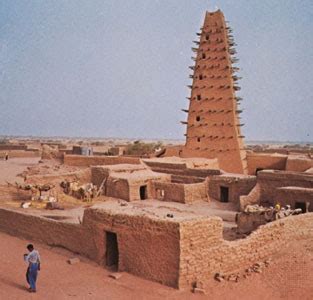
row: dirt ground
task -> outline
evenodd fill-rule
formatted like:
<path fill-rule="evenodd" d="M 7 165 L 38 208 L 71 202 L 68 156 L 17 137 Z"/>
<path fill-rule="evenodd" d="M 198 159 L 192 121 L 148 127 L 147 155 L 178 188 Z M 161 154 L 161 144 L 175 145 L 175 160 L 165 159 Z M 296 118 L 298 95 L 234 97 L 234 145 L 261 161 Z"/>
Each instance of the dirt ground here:
<path fill-rule="evenodd" d="M 23 178 L 17 176 L 18 174 L 23 172 L 27 167 L 31 167 L 37 165 L 40 158 L 36 157 L 34 157 L 29 158 L 10 158 L 8 161 L 0 160 L 0 185 L 5 184 L 8 182 L 13 183 L 16 181 L 19 182 L 23 182 Z"/>
<path fill-rule="evenodd" d="M 43 299 L 47 300 L 56 299 L 146 299 L 193 300 L 202 299 L 263 299 L 313 299 L 313 286 L 310 281 L 313 276 L 313 241 L 308 241 L 295 242 L 282 253 L 270 262 L 270 266 L 263 270 L 261 274 L 254 273 L 246 279 L 242 278 L 239 282 L 221 282 L 211 281 L 205 295 L 193 294 L 188 291 L 180 291 L 124 273 L 117 281 L 109 277 L 109 271 L 81 257 L 82 262 L 74 265 L 69 265 L 66 260 L 74 255 L 64 249 L 54 248 L 34 242 L 41 255 L 42 265 L 38 281 L 38 292 L 34 294 L 28 294 L 25 276 L 26 265 L 23 261 L 23 255 L 26 251 L 25 247 L 28 241 L 0 233 L 0 299 Z"/>

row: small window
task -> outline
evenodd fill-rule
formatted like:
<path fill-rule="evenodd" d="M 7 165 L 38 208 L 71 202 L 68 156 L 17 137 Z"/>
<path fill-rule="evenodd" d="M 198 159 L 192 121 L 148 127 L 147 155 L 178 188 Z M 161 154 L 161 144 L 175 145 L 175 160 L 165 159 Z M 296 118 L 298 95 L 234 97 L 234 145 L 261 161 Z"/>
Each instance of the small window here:
<path fill-rule="evenodd" d="M 206 54 L 204 53 L 202 53 L 202 59 L 205 59 L 206 58 Z"/>
<path fill-rule="evenodd" d="M 199 75 L 199 80 L 202 80 L 203 79 L 203 75 Z"/>
<path fill-rule="evenodd" d="M 209 35 L 207 34 L 205 38 L 207 39 L 205 40 L 209 40 Z"/>
<path fill-rule="evenodd" d="M 200 119 L 200 116 L 197 116 L 196 118 L 196 122 L 197 120 L 199 123 Z"/>
<path fill-rule="evenodd" d="M 198 136 L 197 141 L 200 142 L 201 140 L 200 136 L 199 138 Z"/>
<path fill-rule="evenodd" d="M 201 99 L 201 95 L 197 95 L 197 100 L 200 101 Z"/>

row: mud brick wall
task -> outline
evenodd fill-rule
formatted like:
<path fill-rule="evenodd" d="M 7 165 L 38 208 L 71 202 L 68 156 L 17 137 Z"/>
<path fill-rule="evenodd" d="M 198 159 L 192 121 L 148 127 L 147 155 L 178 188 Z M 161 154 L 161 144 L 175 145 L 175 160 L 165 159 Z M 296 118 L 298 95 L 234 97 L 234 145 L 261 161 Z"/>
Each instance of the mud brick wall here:
<path fill-rule="evenodd" d="M 194 220 L 180 224 L 180 249 L 179 288 L 190 288 L 196 283 L 204 281 L 204 279 L 208 279 L 214 272 L 220 268 L 219 261 L 214 259 L 212 255 L 212 249 L 221 245 L 222 245 L 222 220 L 219 218 L 199 218 L 199 220 Z"/>
<path fill-rule="evenodd" d="M 260 227 L 248 237 L 242 240 L 230 241 L 226 241 L 222 239 L 222 221 L 218 218 L 213 218 L 195 223 L 185 223 L 180 225 L 181 234 L 180 249 L 181 247 L 180 266 L 180 271 L 179 288 L 189 287 L 196 283 L 199 285 L 203 284 L 216 273 L 226 274 L 230 274 L 238 271 L 242 271 L 256 262 L 264 260 L 274 255 L 278 255 L 280 250 L 284 247 L 288 246 L 289 241 L 311 237 L 313 237 L 313 214 L 310 213 L 279 220 L 269 223 Z"/>
<path fill-rule="evenodd" d="M 245 207 L 248 205 L 260 204 L 259 203 L 260 197 L 260 193 L 261 189 L 259 184 L 257 183 L 256 185 L 251 191 L 248 195 L 240 196 L 240 211 L 244 211 Z"/>
<path fill-rule="evenodd" d="M 152 193 L 152 197 L 159 200 L 167 201 L 172 202 L 187 203 L 191 203 L 195 201 L 203 200 L 207 200 L 207 187 L 205 182 L 200 183 L 188 184 L 183 184 L 153 181 L 151 187 Z"/>
<path fill-rule="evenodd" d="M 15 150 L 27 150 L 27 145 L 19 145 L 7 144 L 4 144 L 0 145 L 0 151 Z"/>
<path fill-rule="evenodd" d="M 291 206 L 292 210 L 293 209 L 297 208 L 295 206 L 296 202 L 309 203 L 308 211 L 313 212 L 313 188 L 309 189 L 286 188 L 278 188 L 274 197 L 274 203 L 279 203 L 283 206 L 287 205 L 287 204 Z"/>
<path fill-rule="evenodd" d="M 0 158 L 4 158 L 6 153 L 8 153 L 9 157 L 9 159 L 11 158 L 28 157 L 40 157 L 40 155 L 39 151 L 26 151 L 20 150 L 2 151 L 0 148 Z"/>
<path fill-rule="evenodd" d="M 125 179 L 120 179 L 108 178 L 105 185 L 105 195 L 111 197 L 117 198 L 129 201 L 131 200 L 130 189 L 128 181 Z"/>
<path fill-rule="evenodd" d="M 26 183 L 33 184 L 60 184 L 62 181 L 67 180 L 71 182 L 74 181 L 78 181 L 81 183 L 87 183 L 91 182 L 91 173 L 90 168 L 86 168 L 86 169 L 78 171 L 54 175 L 55 174 L 41 175 L 37 175 L 27 176 L 27 178 Z"/>
<path fill-rule="evenodd" d="M 285 170 L 286 168 L 287 159 L 287 155 L 275 155 L 275 156 L 271 154 L 266 155 L 262 154 L 249 153 L 247 154 L 248 174 L 251 175 L 255 175 L 257 169 L 266 169 L 281 170 Z"/>
<path fill-rule="evenodd" d="M 263 171 L 258 173 L 257 181 L 260 187 L 260 197 L 257 201 L 262 204 L 262 203 L 272 205 L 274 205 L 277 192 L 277 188 L 289 186 L 301 187 L 308 188 L 313 188 L 313 174 L 296 173 L 292 172 L 274 171 Z"/>
<path fill-rule="evenodd" d="M 313 160 L 308 158 L 289 157 L 288 157 L 286 166 L 286 170 L 288 171 L 303 172 L 312 167 L 313 167 Z"/>
<path fill-rule="evenodd" d="M 96 185 L 97 185 L 98 189 L 100 187 L 104 179 L 108 177 L 109 175 L 109 171 L 103 167 L 101 166 L 92 166 L 91 169 L 91 182 Z"/>
<path fill-rule="evenodd" d="M 160 200 L 166 201 L 173 202 L 185 203 L 185 194 L 184 185 L 182 184 L 173 183 L 161 182 L 154 181 L 152 182 L 153 198 Z"/>
<path fill-rule="evenodd" d="M 92 156 L 70 155 L 64 155 L 64 164 L 74 166 L 85 166 L 100 165 L 104 165 L 125 164 L 140 164 L 140 159 L 135 157 L 130 157 L 108 156 Z"/>
<path fill-rule="evenodd" d="M 201 182 L 203 183 L 188 184 L 184 184 L 185 194 L 185 203 L 191 203 L 195 201 L 203 200 L 206 201 L 208 200 L 207 191 L 207 183 L 205 182 Z"/>
<path fill-rule="evenodd" d="M 220 176 L 213 176 L 209 181 L 209 189 L 208 187 L 209 197 L 211 198 L 219 200 L 221 199 L 220 190 L 221 186 L 229 188 L 229 202 L 235 203 L 239 205 L 239 200 L 241 195 L 248 195 L 253 188 L 256 184 L 256 176 L 250 176 L 245 178 Z"/>
<path fill-rule="evenodd" d="M 32 216 L 32 215 L 7 209 L 0 209 L 0 230 L 9 234 L 31 240 L 39 241 L 49 245 L 63 247 L 75 253 L 79 253 L 93 260 L 98 261 L 98 251 L 94 242 L 94 233 L 92 228 L 84 227 L 78 224 L 72 224 L 53 220 L 37 216 Z"/>
<path fill-rule="evenodd" d="M 154 220 L 145 216 L 135 216 L 119 214 L 113 215 L 101 210 L 89 209 L 85 211 L 83 224 L 89 227 L 95 227 L 103 234 L 99 235 L 96 243 L 98 248 L 101 253 L 105 253 L 106 245 L 106 241 L 104 237 L 105 231 L 115 232 L 117 235 L 119 254 L 119 270 L 128 272 L 138 276 L 165 284 L 174 287 L 178 287 L 179 253 L 179 224 L 172 221 L 168 221 Z"/>

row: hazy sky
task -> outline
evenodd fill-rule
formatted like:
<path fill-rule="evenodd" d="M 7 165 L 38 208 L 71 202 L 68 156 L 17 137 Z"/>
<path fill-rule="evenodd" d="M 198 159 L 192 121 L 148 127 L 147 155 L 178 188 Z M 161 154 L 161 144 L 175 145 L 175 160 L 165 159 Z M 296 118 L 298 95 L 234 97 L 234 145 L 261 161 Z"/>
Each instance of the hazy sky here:
<path fill-rule="evenodd" d="M 243 131 L 247 139 L 274 140 L 313 141 L 313 112 L 312 108 L 313 92 L 313 0 L 222 0 L 218 1 L 182 0 L 74 0 L 70 1 L 30 0 L 0 0 L 0 135 L 76 136 L 183 139 L 185 128 L 178 122 L 186 119 L 186 114 L 179 109 L 189 107 L 186 98 L 191 94 L 188 88 L 193 42 L 203 21 L 205 10 L 221 8 L 233 29 L 238 52 L 242 91 L 238 94 L 244 98 L 242 119 L 245 124 Z"/>

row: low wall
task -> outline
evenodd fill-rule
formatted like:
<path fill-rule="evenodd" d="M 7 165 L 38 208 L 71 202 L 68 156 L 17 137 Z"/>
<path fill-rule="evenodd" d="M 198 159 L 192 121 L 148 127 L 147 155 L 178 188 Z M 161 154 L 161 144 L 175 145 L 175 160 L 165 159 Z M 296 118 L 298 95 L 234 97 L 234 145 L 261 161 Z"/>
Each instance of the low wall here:
<path fill-rule="evenodd" d="M 106 165 L 125 164 L 140 164 L 140 158 L 133 157 L 113 156 L 92 156 L 72 155 L 64 155 L 64 164 L 72 166 L 86 166 L 99 165 Z"/>
<path fill-rule="evenodd" d="M 196 283 L 205 285 L 205 283 L 217 273 L 225 274 L 229 274 L 244 270 L 255 263 L 269 258 L 274 255 L 278 255 L 280 251 L 290 243 L 298 239 L 313 238 L 313 213 L 290 217 L 272 222 L 262 226 L 245 239 L 233 241 L 226 241 L 222 239 L 222 221 L 217 218 L 212 218 L 206 221 L 200 221 L 197 223 L 187 223 L 181 224 L 181 237 L 180 246 L 181 250 L 180 261 L 180 269 L 179 284 L 180 288 L 189 287 Z"/>
<path fill-rule="evenodd" d="M 259 169 L 266 169 L 281 170 L 285 170 L 286 168 L 287 159 L 287 155 L 262 154 L 250 153 L 247 154 L 248 174 L 251 175 L 255 175 L 258 168 Z"/>
<path fill-rule="evenodd" d="M 260 185 L 257 183 L 255 187 L 251 190 L 251 192 L 247 195 L 240 196 L 240 210 L 241 212 L 244 211 L 244 210 L 247 205 L 251 205 L 260 204 L 259 202 L 261 197 L 260 195 L 261 191 Z"/>
<path fill-rule="evenodd" d="M 287 160 L 286 169 L 286 171 L 288 171 L 303 172 L 312 167 L 313 167 L 313 160 L 308 158 L 302 157 L 295 157 L 289 156 Z"/>
<path fill-rule="evenodd" d="M 169 286 L 178 287 L 179 239 L 179 224 L 174 222 L 156 221 L 143 216 L 115 215 L 100 210 L 92 209 L 85 210 L 83 224 L 72 224 L 60 221 L 51 220 L 41 217 L 29 215 L 25 213 L 4 209 L 0 209 L 0 230 L 9 234 L 32 240 L 40 241 L 49 245 L 62 247 L 85 256 L 93 260 L 102 265 L 106 265 L 106 242 L 105 231 L 113 232 L 117 234 L 119 257 L 119 263 L 118 267 L 119 271 L 125 271 L 144 278 L 156 281 Z"/>
<path fill-rule="evenodd" d="M 12 150 L 27 150 L 27 145 L 22 145 L 6 144 L 0 144 L 0 151 L 2 151 L 7 150 L 5 151 Z"/>
<path fill-rule="evenodd" d="M 173 202 L 186 203 L 186 204 L 201 200 L 207 201 L 207 187 L 206 182 L 190 184 L 183 184 L 167 182 L 161 182 L 153 181 L 151 186 L 152 194 L 152 198 L 164 201 Z"/>
<path fill-rule="evenodd" d="M 0 150 L 0 157 L 1 159 L 4 158 L 6 153 L 9 155 L 9 159 L 11 158 L 28 157 L 40 157 L 40 152 L 38 151 L 30 151 L 18 150 L 4 151 Z"/>
<path fill-rule="evenodd" d="M 72 224 L 48 219 L 43 217 L 35 216 L 19 211 L 19 212 L 7 209 L 0 209 L 0 230 L 9 234 L 27 239 L 39 241 L 52 246 L 58 246 L 63 247 L 75 253 L 81 254 L 93 260 L 98 261 L 99 255 L 93 237 L 93 230 L 88 230 L 88 226 L 84 226 L 77 224 Z M 49 215 L 48 210 L 46 215 Z"/>
<path fill-rule="evenodd" d="M 256 199 L 258 203 L 269 205 L 275 205 L 275 198 L 277 194 L 277 188 L 290 186 L 299 187 L 309 188 L 313 188 L 313 174 L 281 171 L 263 171 L 258 173 L 257 181 L 260 187 L 260 198 Z"/>
<path fill-rule="evenodd" d="M 26 177 L 26 183 L 33 184 L 58 184 L 65 180 L 66 180 L 70 182 L 74 181 L 78 181 L 81 183 L 87 183 L 91 182 L 91 172 L 90 168 L 86 168 L 86 169 L 74 172 L 63 173 L 59 174 L 35 175 L 29 176 Z"/>
<path fill-rule="evenodd" d="M 256 184 L 256 177 L 254 176 L 239 177 L 233 176 L 225 176 L 214 176 L 210 178 L 208 191 L 209 193 L 209 197 L 214 199 L 221 200 L 221 187 L 227 187 L 229 191 L 228 197 L 229 197 L 228 201 L 239 205 L 240 196 L 249 194 Z"/>
<path fill-rule="evenodd" d="M 303 203 L 305 208 L 306 207 L 306 203 L 308 203 L 308 211 L 313 212 L 313 188 L 306 188 L 288 187 L 285 187 L 281 188 L 277 188 L 276 193 L 274 197 L 274 203 L 278 203 L 283 206 L 290 205 L 292 209 L 298 208 L 296 206 L 297 202 L 299 203 Z"/>

